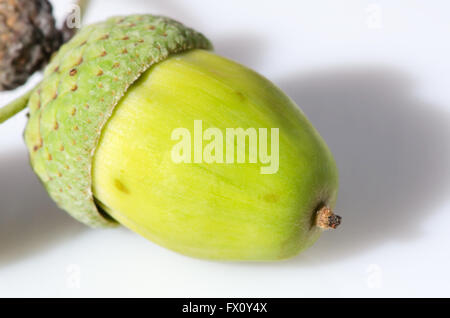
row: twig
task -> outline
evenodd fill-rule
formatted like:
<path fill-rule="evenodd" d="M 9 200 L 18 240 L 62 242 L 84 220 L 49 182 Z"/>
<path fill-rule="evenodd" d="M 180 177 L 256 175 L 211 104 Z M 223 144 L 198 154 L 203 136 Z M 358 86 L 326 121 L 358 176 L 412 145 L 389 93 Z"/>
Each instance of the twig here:
<path fill-rule="evenodd" d="M 26 108 L 29 98 L 34 88 L 33 88 L 23 95 L 0 109 L 0 124 L 12 117 L 21 111 Z"/>

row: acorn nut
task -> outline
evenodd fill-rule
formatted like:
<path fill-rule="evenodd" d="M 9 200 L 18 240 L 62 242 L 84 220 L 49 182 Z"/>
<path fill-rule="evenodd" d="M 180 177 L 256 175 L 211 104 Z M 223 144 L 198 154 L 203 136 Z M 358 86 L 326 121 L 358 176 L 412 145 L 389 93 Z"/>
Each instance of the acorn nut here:
<path fill-rule="evenodd" d="M 93 227 L 107 227 L 120 223 L 154 242 L 177 252 L 194 257 L 223 260 L 276 260 L 291 257 L 313 244 L 323 230 L 337 227 L 341 220 L 331 212 L 337 199 L 338 173 L 332 154 L 318 133 L 295 103 L 267 79 L 245 67 L 211 52 L 212 46 L 205 36 L 169 18 L 150 15 L 132 15 L 114 18 L 84 28 L 59 50 L 45 70 L 43 82 L 31 93 L 28 104 L 30 116 L 25 132 L 25 138 L 34 170 L 55 202 L 79 221 Z"/>

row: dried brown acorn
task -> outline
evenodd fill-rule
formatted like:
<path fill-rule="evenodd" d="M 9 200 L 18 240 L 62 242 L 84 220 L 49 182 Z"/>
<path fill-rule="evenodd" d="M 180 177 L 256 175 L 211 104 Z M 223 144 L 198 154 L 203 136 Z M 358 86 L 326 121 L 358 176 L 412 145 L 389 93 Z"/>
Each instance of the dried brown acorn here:
<path fill-rule="evenodd" d="M 53 52 L 57 50 L 62 43 L 62 36 L 60 31 L 56 28 L 55 21 L 52 12 L 52 7 L 48 0 L 0 0 L 0 91 L 13 89 L 25 83 L 28 78 L 36 71 L 42 68 L 49 60 Z"/>

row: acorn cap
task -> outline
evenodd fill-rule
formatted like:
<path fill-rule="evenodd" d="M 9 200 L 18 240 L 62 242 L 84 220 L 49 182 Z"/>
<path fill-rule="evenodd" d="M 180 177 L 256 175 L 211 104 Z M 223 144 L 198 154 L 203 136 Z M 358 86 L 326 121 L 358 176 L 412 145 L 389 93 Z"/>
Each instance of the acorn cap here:
<path fill-rule="evenodd" d="M 115 107 L 130 86 L 150 67 L 171 55 L 193 49 L 211 49 L 211 44 L 203 35 L 169 18 L 150 15 L 131 15 L 133 16 L 111 18 L 104 22 L 84 27 L 73 39 L 62 47 L 45 70 L 44 79 L 31 95 L 28 104 L 30 115 L 24 136 L 30 154 L 31 164 L 52 198 L 62 208 L 78 220 L 92 227 L 104 227 L 117 224 L 98 208 L 93 197 L 91 171 L 93 158 L 103 127 L 110 117 Z"/>

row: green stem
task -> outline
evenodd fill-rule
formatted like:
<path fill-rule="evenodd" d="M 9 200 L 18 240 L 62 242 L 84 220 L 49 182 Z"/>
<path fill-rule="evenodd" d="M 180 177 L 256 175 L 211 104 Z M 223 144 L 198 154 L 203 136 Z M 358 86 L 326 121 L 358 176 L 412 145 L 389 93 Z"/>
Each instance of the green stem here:
<path fill-rule="evenodd" d="M 29 98 L 33 90 L 32 88 L 31 90 L 26 93 L 23 95 L 0 109 L 0 124 L 4 122 L 26 108 Z"/>

